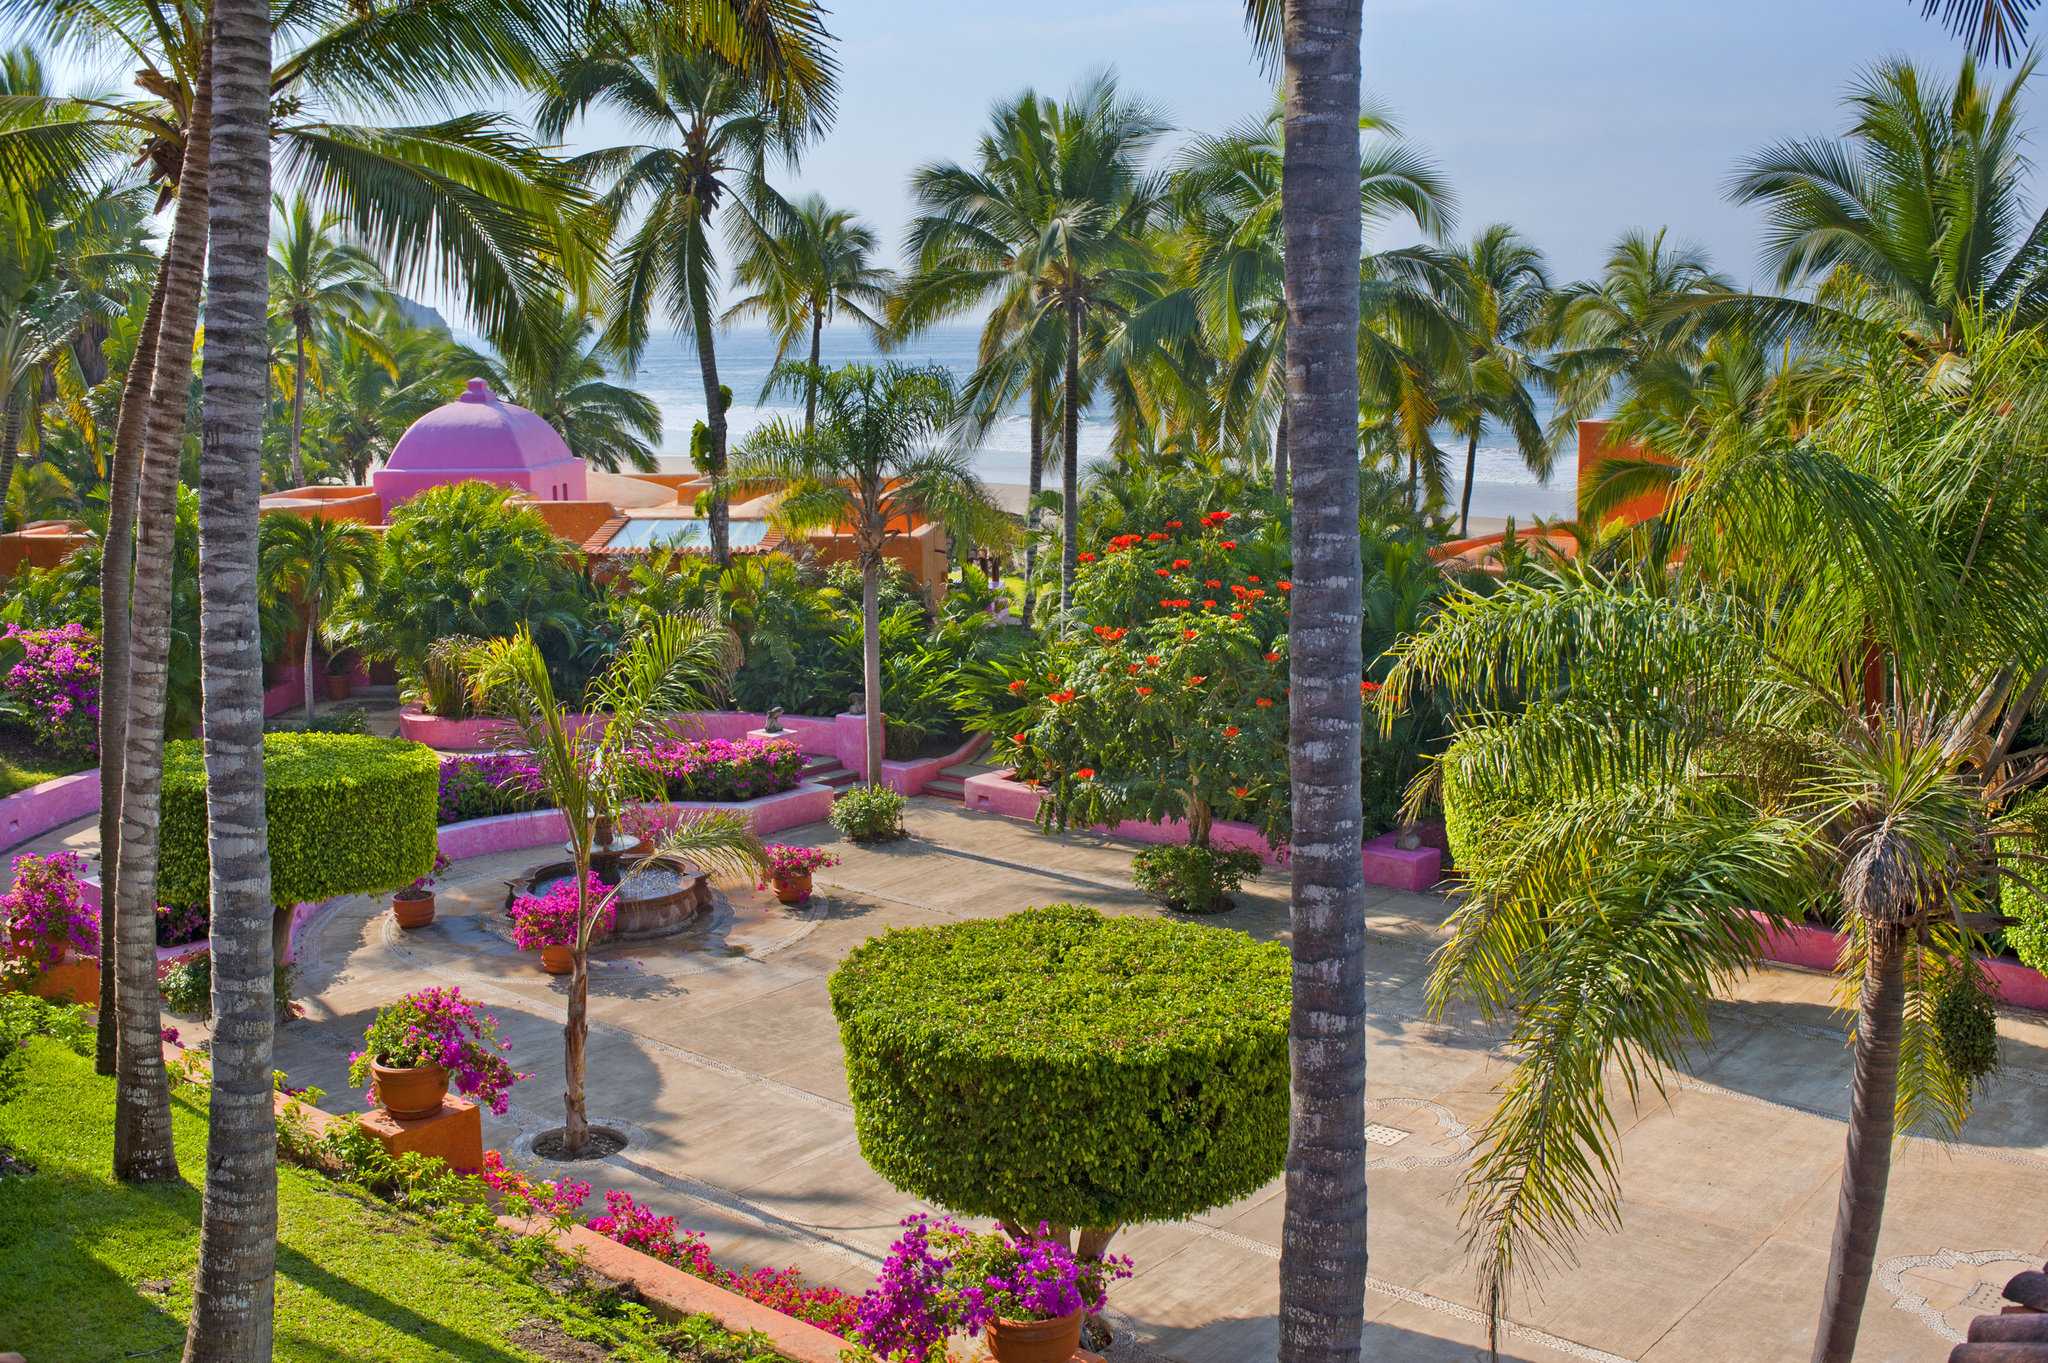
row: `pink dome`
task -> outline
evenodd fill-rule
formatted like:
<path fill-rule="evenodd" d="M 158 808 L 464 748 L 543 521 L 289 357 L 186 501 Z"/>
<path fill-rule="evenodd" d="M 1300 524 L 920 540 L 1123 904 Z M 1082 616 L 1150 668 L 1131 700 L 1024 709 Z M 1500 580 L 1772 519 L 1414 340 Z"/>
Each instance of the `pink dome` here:
<path fill-rule="evenodd" d="M 586 485 L 585 463 L 573 455 L 559 433 L 534 412 L 498 398 L 483 379 L 473 377 L 461 397 L 418 418 L 397 441 L 388 462 L 372 479 L 386 510 L 432 486 L 471 480 L 521 487 L 540 500 L 584 500 Z"/>

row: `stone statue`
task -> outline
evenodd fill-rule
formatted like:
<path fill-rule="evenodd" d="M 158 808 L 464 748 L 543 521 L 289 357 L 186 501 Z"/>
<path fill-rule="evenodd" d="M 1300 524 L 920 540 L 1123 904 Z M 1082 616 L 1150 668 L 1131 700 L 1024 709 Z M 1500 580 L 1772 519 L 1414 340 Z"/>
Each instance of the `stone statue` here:
<path fill-rule="evenodd" d="M 772 706 L 767 710 L 764 728 L 765 732 L 773 734 L 782 732 L 781 720 L 784 710 L 778 706 Z"/>

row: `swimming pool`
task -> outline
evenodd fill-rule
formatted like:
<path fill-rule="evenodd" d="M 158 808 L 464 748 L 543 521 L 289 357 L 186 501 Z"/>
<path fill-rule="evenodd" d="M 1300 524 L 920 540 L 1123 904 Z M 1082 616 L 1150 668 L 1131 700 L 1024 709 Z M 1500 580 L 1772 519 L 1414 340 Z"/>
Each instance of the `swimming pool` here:
<path fill-rule="evenodd" d="M 607 543 L 606 548 L 632 550 L 662 548 L 709 548 L 709 523 L 706 519 L 690 517 L 638 517 L 629 519 Z M 768 526 L 761 520 L 734 520 L 729 522 L 729 537 L 732 548 L 744 548 L 759 545 L 766 537 Z"/>

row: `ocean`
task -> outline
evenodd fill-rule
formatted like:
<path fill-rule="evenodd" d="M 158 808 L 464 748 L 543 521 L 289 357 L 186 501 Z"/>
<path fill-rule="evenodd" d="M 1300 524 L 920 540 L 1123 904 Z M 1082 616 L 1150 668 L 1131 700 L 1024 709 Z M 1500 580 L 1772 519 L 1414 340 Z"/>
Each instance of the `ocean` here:
<path fill-rule="evenodd" d="M 664 415 L 663 466 L 673 471 L 688 469 L 687 450 L 691 430 L 706 414 L 698 360 L 693 347 L 671 333 L 654 337 L 630 381 L 658 403 Z M 1474 516 L 1571 516 L 1574 460 L 1568 451 L 1547 486 L 1527 470 L 1509 445 L 1489 434 L 1479 449 L 1473 495 Z M 760 391 L 774 363 L 774 339 L 764 327 L 735 327 L 719 335 L 716 352 L 720 377 L 735 395 L 728 419 L 731 443 L 778 416 L 801 417 L 801 400 L 779 392 L 763 402 Z M 884 354 L 862 329 L 841 325 L 827 329 L 822 346 L 823 364 L 894 361 L 944 366 L 962 383 L 974 368 L 979 332 L 973 325 L 936 326 L 900 348 Z M 1021 412 L 992 429 L 974 455 L 979 473 L 989 483 L 1022 484 L 1029 482 L 1028 423 Z M 1083 416 L 1080 445 L 1083 464 L 1107 454 L 1111 427 L 1104 416 Z M 1462 459 L 1463 443 L 1444 431 L 1439 442 Z"/>

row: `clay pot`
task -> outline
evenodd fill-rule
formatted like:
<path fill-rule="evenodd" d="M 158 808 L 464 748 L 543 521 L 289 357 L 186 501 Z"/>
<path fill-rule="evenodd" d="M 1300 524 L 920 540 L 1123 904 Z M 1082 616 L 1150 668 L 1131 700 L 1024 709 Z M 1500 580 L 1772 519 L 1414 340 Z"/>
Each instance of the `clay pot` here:
<path fill-rule="evenodd" d="M 416 892 L 402 891 L 394 896 L 392 906 L 393 919 L 401 929 L 414 929 L 426 926 L 434 921 L 436 902 L 433 892 Z"/>
<path fill-rule="evenodd" d="M 998 1319 L 989 1323 L 986 1333 L 987 1346 L 997 1363 L 1068 1363 L 1079 1346 L 1084 1312 L 1077 1310 L 1069 1315 L 1049 1320 L 1020 1322 Z"/>
<path fill-rule="evenodd" d="M 46 971 L 54 968 L 66 959 L 69 949 L 69 940 L 61 935 L 46 939 L 46 954 L 44 960 L 44 967 Z"/>
<path fill-rule="evenodd" d="M 807 871 L 774 876 L 772 884 L 777 900 L 786 905 L 795 905 L 807 902 L 813 891 L 813 874 Z"/>
<path fill-rule="evenodd" d="M 567 946 L 544 946 L 540 952 L 540 962 L 543 970 L 552 975 L 564 975 L 572 973 L 574 966 L 573 949 Z"/>
<path fill-rule="evenodd" d="M 448 1073 L 439 1065 L 414 1067 L 388 1068 L 372 1060 L 372 1068 L 378 1105 L 394 1118 L 415 1119 L 436 1115 L 440 1110 L 448 1088 Z"/>
<path fill-rule="evenodd" d="M 348 673 L 324 673 L 324 683 L 323 690 L 325 698 L 330 701 L 340 701 L 348 699 L 352 693 L 352 678 Z"/>

